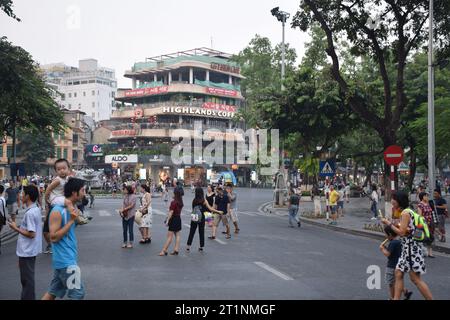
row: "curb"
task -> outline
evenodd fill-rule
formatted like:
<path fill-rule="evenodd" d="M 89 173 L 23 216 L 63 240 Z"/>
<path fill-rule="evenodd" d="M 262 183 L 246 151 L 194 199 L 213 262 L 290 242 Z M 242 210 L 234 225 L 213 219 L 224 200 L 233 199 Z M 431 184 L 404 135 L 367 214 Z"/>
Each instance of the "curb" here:
<path fill-rule="evenodd" d="M 371 232 L 362 230 L 349 229 L 344 227 L 334 226 L 315 221 L 310 219 L 304 218 L 300 216 L 300 220 L 305 223 L 323 228 L 328 229 L 339 232 L 370 238 L 377 240 L 385 240 L 386 238 L 384 235 Z M 450 248 L 439 246 L 434 244 L 432 248 L 433 250 L 441 253 L 450 254 Z M 264 203 L 262 210 L 267 212 L 268 210 L 268 205 Z M 272 208 L 272 210 L 269 209 L 270 214 L 271 213 L 277 210 Z"/>

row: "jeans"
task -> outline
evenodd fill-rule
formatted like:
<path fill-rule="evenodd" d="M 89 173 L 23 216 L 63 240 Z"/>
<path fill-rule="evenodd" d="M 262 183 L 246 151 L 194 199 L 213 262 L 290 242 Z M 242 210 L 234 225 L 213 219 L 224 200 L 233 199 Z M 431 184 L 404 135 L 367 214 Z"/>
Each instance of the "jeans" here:
<path fill-rule="evenodd" d="M 21 300 L 36 300 L 35 289 L 35 265 L 36 257 L 19 257 L 19 261 L 20 277 L 22 287 Z"/>
<path fill-rule="evenodd" d="M 189 246 L 193 245 L 192 244 L 194 235 L 198 226 L 199 231 L 200 243 L 200 247 L 203 248 L 204 246 L 204 240 L 205 226 L 205 222 L 204 220 L 199 223 L 192 221 L 191 222 L 191 226 L 187 244 Z"/>
<path fill-rule="evenodd" d="M 291 205 L 289 208 L 289 223 L 292 227 L 293 226 L 295 225 L 292 223 L 292 219 L 293 220 L 298 224 L 300 221 L 298 217 L 297 218 L 298 209 L 299 211 L 299 206 L 297 205 Z"/>
<path fill-rule="evenodd" d="M 134 232 L 133 234 L 134 221 L 135 217 L 134 216 L 128 220 L 122 219 L 123 232 L 123 236 L 124 242 L 125 244 L 128 240 L 128 233 L 130 242 L 133 242 L 134 240 Z"/>
<path fill-rule="evenodd" d="M 372 213 L 373 213 L 375 218 L 377 218 L 377 203 L 374 201 L 372 201 L 371 208 L 372 209 L 370 209 Z"/>

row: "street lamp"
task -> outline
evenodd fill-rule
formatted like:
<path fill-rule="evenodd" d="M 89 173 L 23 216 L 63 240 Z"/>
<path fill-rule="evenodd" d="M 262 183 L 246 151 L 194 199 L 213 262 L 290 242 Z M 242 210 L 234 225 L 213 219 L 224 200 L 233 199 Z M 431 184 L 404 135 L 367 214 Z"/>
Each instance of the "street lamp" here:
<path fill-rule="evenodd" d="M 285 73 L 285 24 L 290 15 L 289 13 L 282 11 L 279 10 L 279 7 L 276 7 L 271 10 L 272 15 L 276 17 L 278 21 L 282 22 L 282 57 L 281 78 L 282 82 L 281 87 L 281 89 L 284 90 L 283 79 L 284 81 Z"/>

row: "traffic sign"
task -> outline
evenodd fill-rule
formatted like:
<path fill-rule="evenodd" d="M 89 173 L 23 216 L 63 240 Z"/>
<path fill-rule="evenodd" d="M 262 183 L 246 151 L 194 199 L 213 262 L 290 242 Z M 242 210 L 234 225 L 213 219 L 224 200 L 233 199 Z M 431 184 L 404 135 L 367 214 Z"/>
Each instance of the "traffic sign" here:
<path fill-rule="evenodd" d="M 325 161 L 320 161 L 320 166 L 319 175 L 323 177 L 331 177 L 335 175 L 335 166 L 336 168 L 335 161 L 333 160 L 327 160 Z"/>
<path fill-rule="evenodd" d="M 384 158 L 387 164 L 390 165 L 399 165 L 403 160 L 404 154 L 403 150 L 400 146 L 394 145 L 392 145 L 387 148 L 384 153 Z"/>

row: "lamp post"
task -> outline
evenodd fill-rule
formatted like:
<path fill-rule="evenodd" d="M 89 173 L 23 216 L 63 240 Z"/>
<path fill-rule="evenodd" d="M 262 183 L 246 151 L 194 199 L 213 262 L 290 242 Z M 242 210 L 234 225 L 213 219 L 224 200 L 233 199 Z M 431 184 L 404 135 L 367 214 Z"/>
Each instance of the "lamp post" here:
<path fill-rule="evenodd" d="M 284 88 L 283 81 L 285 77 L 285 24 L 290 15 L 289 13 L 282 11 L 279 10 L 279 7 L 276 7 L 271 10 L 272 15 L 276 17 L 278 21 L 282 22 L 282 55 L 281 76 L 281 81 L 282 79 L 281 89 L 284 90 Z"/>
<path fill-rule="evenodd" d="M 434 81 L 433 48 L 433 0 L 430 0 L 429 7 L 429 37 L 428 60 L 428 165 L 429 187 L 429 193 L 432 194 L 435 187 L 435 133 L 434 110 Z"/>

